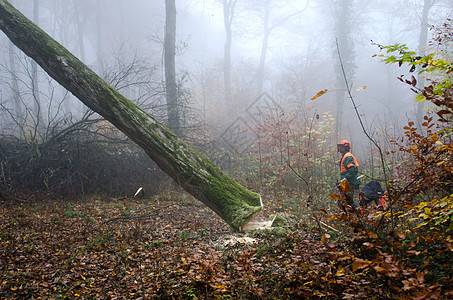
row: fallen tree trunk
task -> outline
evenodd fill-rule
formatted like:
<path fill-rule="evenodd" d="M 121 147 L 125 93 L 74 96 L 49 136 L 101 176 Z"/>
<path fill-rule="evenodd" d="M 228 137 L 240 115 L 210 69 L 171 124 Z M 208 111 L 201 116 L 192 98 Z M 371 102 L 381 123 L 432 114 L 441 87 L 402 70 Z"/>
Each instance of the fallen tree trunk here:
<path fill-rule="evenodd" d="M 34 60 L 53 78 L 73 94 L 87 106 L 109 121 L 143 149 L 158 165 L 163 170 L 188 192 L 213 210 L 235 230 L 239 230 L 253 214 L 261 209 L 261 201 L 259 195 L 244 188 L 223 173 L 207 159 L 195 151 L 149 114 L 119 93 L 66 49 L 24 16 L 5 0 L 0 0 L 0 28 L 18 48 Z"/>

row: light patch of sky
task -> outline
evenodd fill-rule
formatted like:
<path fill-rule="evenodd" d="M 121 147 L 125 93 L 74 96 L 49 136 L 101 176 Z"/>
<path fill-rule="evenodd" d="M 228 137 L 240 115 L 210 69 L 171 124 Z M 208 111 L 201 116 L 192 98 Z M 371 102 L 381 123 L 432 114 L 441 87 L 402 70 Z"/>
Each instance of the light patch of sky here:
<path fill-rule="evenodd" d="M 226 36 L 223 21 L 223 8 L 220 1 L 194 0 L 186 1 L 182 0 L 180 6 L 187 15 L 192 15 L 192 18 L 199 18 L 198 28 L 194 31 L 198 35 L 202 35 L 204 38 L 197 42 L 202 49 L 222 54 Z M 315 13 L 310 8 L 299 15 L 294 16 L 282 26 L 276 28 L 272 33 L 269 42 L 267 56 L 267 61 L 285 54 L 290 55 L 305 51 L 304 45 L 312 39 L 318 29 L 308 29 L 309 26 L 303 26 L 309 23 L 316 21 Z M 258 7 L 246 9 L 242 7 L 237 6 L 234 19 L 233 29 L 232 56 L 239 56 L 259 60 L 262 43 L 263 35 L 262 19 L 260 17 L 261 12 Z M 271 19 L 274 23 L 276 19 L 293 14 L 295 12 L 303 10 L 307 1 L 288 1 L 286 5 L 282 5 L 278 7 L 273 7 Z M 189 32 L 193 26 L 190 26 L 183 29 Z M 195 33 L 192 37 L 196 43 Z"/>
<path fill-rule="evenodd" d="M 197 48 L 210 52 L 218 53 L 222 53 L 225 39 L 225 31 L 223 25 L 223 11 L 221 5 L 215 1 L 186 0 L 182 0 L 178 7 L 178 15 L 182 20 L 180 21 L 182 26 L 177 27 L 181 34 L 189 37 L 191 44 Z"/>

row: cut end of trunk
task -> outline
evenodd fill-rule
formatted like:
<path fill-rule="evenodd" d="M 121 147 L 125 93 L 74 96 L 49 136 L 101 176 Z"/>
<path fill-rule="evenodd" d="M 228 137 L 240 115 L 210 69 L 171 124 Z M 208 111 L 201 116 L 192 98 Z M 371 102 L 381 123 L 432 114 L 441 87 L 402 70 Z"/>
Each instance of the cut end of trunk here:
<path fill-rule="evenodd" d="M 267 219 L 267 220 L 264 218 L 262 209 L 253 214 L 245 221 L 244 225 L 239 228 L 240 231 L 248 231 L 257 230 L 268 229 L 272 228 L 272 226 L 277 216 L 276 214 L 271 220 Z M 260 199 L 261 209 L 263 206 L 262 197 L 260 195 Z"/>
<path fill-rule="evenodd" d="M 266 220 L 262 215 L 262 211 L 258 211 L 250 217 L 249 218 L 241 228 L 241 231 L 246 231 L 259 230 L 268 229 L 272 228 L 272 225 L 277 215 L 274 216 L 274 218 Z"/>

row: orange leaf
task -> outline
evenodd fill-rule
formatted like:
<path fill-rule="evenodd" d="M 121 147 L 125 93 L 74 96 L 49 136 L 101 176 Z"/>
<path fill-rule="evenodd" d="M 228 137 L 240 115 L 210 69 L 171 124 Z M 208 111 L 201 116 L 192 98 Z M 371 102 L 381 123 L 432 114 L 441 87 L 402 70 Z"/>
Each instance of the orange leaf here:
<path fill-rule="evenodd" d="M 333 198 L 335 200 L 342 200 L 342 199 L 339 195 L 335 194 L 329 194 L 329 196 Z"/>
<path fill-rule="evenodd" d="M 413 76 L 411 78 L 411 85 L 415 87 L 417 82 L 416 78 Z"/>
<path fill-rule="evenodd" d="M 406 234 L 403 232 L 397 232 L 397 235 L 402 239 L 406 239 Z"/>
<path fill-rule="evenodd" d="M 320 91 L 315 95 L 315 96 L 311 98 L 311 100 L 315 100 L 317 98 L 321 96 L 327 92 L 327 89 Z"/>
<path fill-rule="evenodd" d="M 352 264 L 353 270 L 354 272 L 360 269 L 362 269 L 368 267 L 371 263 L 371 261 L 367 261 L 360 259 L 356 259 Z"/>
<path fill-rule="evenodd" d="M 330 237 L 330 235 L 328 234 L 323 234 L 321 238 L 321 240 L 322 244 L 323 244 L 325 245 L 327 241 Z"/>

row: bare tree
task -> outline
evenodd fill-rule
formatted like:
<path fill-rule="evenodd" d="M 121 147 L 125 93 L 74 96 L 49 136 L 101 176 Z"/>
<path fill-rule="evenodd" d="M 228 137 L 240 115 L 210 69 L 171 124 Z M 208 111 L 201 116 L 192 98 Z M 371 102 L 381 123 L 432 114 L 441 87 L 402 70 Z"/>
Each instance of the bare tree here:
<path fill-rule="evenodd" d="M 335 69 L 336 81 L 336 86 L 337 90 L 346 91 L 349 87 L 345 86 L 344 80 L 344 76 L 341 70 L 344 68 L 346 73 L 346 78 L 352 80 L 355 71 L 354 58 L 354 43 L 351 32 L 352 32 L 353 20 L 352 12 L 353 6 L 353 0 L 334 0 L 331 2 L 335 20 L 335 37 L 338 44 L 343 66 L 342 67 L 336 52 L 335 55 L 337 58 L 337 64 Z M 343 115 L 345 94 L 341 92 L 336 93 L 337 114 L 335 131 L 337 138 L 340 136 L 343 129 Z"/>
<path fill-rule="evenodd" d="M 77 0 L 73 0 L 72 7 L 73 5 L 74 12 L 74 16 L 76 24 L 75 25 L 77 29 L 77 44 L 79 47 L 79 54 L 82 61 L 85 61 L 85 49 L 84 36 L 85 22 L 85 18 L 80 6 Z"/>
<path fill-rule="evenodd" d="M 102 8 L 104 4 L 103 5 L 103 0 L 97 0 L 96 3 L 96 43 L 97 49 L 98 65 L 98 69 L 101 73 L 105 70 L 103 70 L 103 66 L 101 60 L 104 56 L 106 54 L 105 45 L 105 41 L 104 34 L 105 36 L 104 27 L 104 17 L 103 12 L 104 10 Z"/>
<path fill-rule="evenodd" d="M 0 99 L 1 128 L 0 137 L 0 159 L 8 186 L 8 195 L 12 196 L 15 192 L 24 193 L 36 193 L 41 191 L 69 196 L 81 196 L 95 192 L 99 192 L 114 196 L 130 194 L 138 185 L 146 187 L 156 187 L 163 174 L 138 146 L 133 144 L 120 132 L 92 111 L 85 108 L 85 113 L 75 115 L 66 109 L 65 103 L 69 102 L 69 91 L 64 94 L 56 92 L 59 88 L 53 80 L 42 80 L 41 85 L 43 103 L 41 108 L 47 114 L 46 123 L 41 125 L 42 134 L 38 135 L 36 128 L 36 119 L 32 97 L 32 76 L 30 59 L 21 52 L 17 51 L 11 55 L 14 63 L 0 62 L 0 81 L 2 94 L 7 96 Z M 122 47 L 111 64 L 106 64 L 106 73 L 102 77 L 118 90 L 132 96 L 131 100 L 164 119 L 166 115 L 165 106 L 165 92 L 162 87 L 161 76 L 156 67 L 136 53 L 132 56 L 122 51 Z M 17 116 L 13 100 L 17 101 L 20 109 L 25 112 L 26 122 Z M 40 78 L 47 78 L 40 73 Z M 15 47 L 11 42 L 10 48 Z"/>
<path fill-rule="evenodd" d="M 34 108 L 36 119 L 36 126 L 38 133 L 42 133 L 44 122 L 42 113 L 41 108 L 42 103 L 41 102 L 38 73 L 38 66 L 36 62 L 32 60 L 31 64 L 32 70 L 31 69 L 32 75 L 32 92 L 34 104 Z M 39 25 L 39 0 L 34 0 L 33 5 L 33 21 Z"/>
<path fill-rule="evenodd" d="M 231 89 L 231 56 L 232 34 L 232 25 L 235 11 L 235 7 L 237 0 L 221 0 L 223 6 L 224 20 L 224 26 L 226 34 L 226 39 L 224 49 L 224 81 L 225 101 L 227 104 L 231 102 L 231 98 L 232 94 Z"/>
<path fill-rule="evenodd" d="M 269 40 L 273 31 L 278 28 L 284 26 L 288 22 L 295 17 L 300 15 L 305 12 L 311 0 L 307 0 L 304 8 L 299 10 L 291 11 L 281 14 L 277 14 L 276 12 L 279 8 L 284 7 L 288 5 L 288 3 L 272 0 L 257 1 L 253 0 L 251 4 L 254 9 L 259 9 L 262 13 L 261 17 L 263 29 L 263 37 L 262 41 L 261 48 L 260 60 L 257 73 L 258 89 L 259 94 L 263 91 L 265 67 L 266 62 L 266 58 L 269 46 Z"/>
<path fill-rule="evenodd" d="M 11 80 L 12 98 L 14 105 L 15 110 L 14 114 L 14 118 L 19 125 L 22 125 L 24 121 L 24 117 L 22 109 L 22 107 L 19 95 L 19 88 L 17 75 L 16 68 L 16 62 L 14 50 L 15 46 L 11 43 L 8 44 L 9 62 L 9 68 L 11 76 Z"/>

